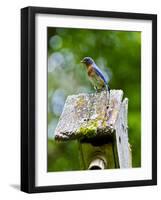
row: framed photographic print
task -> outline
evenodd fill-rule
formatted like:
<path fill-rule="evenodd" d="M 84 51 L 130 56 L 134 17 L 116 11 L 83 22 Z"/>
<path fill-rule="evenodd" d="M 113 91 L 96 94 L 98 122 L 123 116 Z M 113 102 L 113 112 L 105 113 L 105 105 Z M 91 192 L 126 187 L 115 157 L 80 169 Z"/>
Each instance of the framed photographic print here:
<path fill-rule="evenodd" d="M 143 14 L 102 11 L 80 10 L 54 8 L 29 7 L 21 9 L 21 190 L 29 193 L 40 192 L 76 190 L 108 188 L 152 185 L 157 185 L 157 16 L 153 14 Z"/>

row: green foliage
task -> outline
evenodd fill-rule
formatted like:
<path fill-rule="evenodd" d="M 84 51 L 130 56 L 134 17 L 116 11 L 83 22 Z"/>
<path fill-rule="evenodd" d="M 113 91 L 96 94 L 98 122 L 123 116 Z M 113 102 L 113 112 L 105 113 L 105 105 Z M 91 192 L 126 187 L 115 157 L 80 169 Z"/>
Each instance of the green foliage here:
<path fill-rule="evenodd" d="M 48 28 L 48 139 L 48 171 L 77 170 L 79 167 L 78 148 L 76 142 L 58 143 L 54 142 L 54 131 L 60 116 L 67 96 L 73 94 L 77 94 L 82 92 L 86 92 L 90 93 L 94 91 L 92 86 L 88 79 L 85 67 L 80 62 L 84 56 L 88 56 L 92 57 L 105 74 L 109 80 L 109 85 L 111 89 L 122 89 L 124 92 L 124 96 L 129 99 L 128 121 L 130 143 L 132 147 L 133 161 L 133 167 L 140 167 L 141 163 L 141 32 L 99 30 L 60 28 Z"/>
<path fill-rule="evenodd" d="M 80 168 L 80 162 L 79 157 L 78 146 L 77 141 L 65 142 L 57 142 L 49 139 L 48 142 L 48 172 L 57 171 L 64 171 L 68 170 L 70 171 L 75 170 L 79 170 Z"/>

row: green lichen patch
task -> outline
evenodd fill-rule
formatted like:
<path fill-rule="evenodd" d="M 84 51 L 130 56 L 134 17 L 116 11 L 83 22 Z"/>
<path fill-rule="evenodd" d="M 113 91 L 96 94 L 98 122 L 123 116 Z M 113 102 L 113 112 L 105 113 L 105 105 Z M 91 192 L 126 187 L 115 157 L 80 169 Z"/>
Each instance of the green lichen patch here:
<path fill-rule="evenodd" d="M 97 132 L 98 123 L 97 120 L 91 120 L 87 122 L 87 124 L 82 125 L 77 132 L 80 132 L 78 133 L 82 136 L 81 137 L 93 138 L 92 137 L 96 136 Z"/>
<path fill-rule="evenodd" d="M 102 131 L 108 130 L 107 117 L 106 119 L 105 112 L 101 112 L 98 114 L 96 114 L 95 118 L 93 114 L 94 119 L 90 119 L 90 120 L 82 124 L 80 128 L 76 131 L 77 133 L 80 137 L 81 138 L 93 138 L 98 135 L 98 131 L 102 136 Z"/>
<path fill-rule="evenodd" d="M 105 120 L 103 120 L 102 124 L 103 128 L 106 128 L 107 126 L 107 121 Z"/>

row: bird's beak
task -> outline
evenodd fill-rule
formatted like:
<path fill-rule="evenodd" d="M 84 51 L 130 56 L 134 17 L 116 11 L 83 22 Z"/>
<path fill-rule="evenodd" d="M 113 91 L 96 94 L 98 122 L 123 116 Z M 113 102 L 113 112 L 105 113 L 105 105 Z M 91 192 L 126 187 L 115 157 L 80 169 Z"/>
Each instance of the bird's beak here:
<path fill-rule="evenodd" d="M 81 63 L 84 63 L 83 59 L 82 61 L 81 59 Z"/>

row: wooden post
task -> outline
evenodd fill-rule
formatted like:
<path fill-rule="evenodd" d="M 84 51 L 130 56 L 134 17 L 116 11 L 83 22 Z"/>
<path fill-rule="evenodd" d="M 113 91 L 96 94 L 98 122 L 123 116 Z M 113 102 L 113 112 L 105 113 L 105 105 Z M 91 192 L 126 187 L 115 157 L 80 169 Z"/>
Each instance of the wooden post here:
<path fill-rule="evenodd" d="M 128 127 L 127 123 L 128 107 L 128 100 L 126 97 L 122 102 L 123 94 L 123 90 L 111 90 L 109 95 L 108 91 L 103 91 L 98 93 L 90 94 L 85 94 L 85 93 L 76 95 L 68 96 L 61 116 L 55 131 L 55 140 L 60 141 L 74 140 L 78 140 L 79 147 L 80 151 L 82 169 L 102 169 L 123 168 L 127 168 L 132 167 L 131 151 L 129 147 L 128 138 Z"/>

